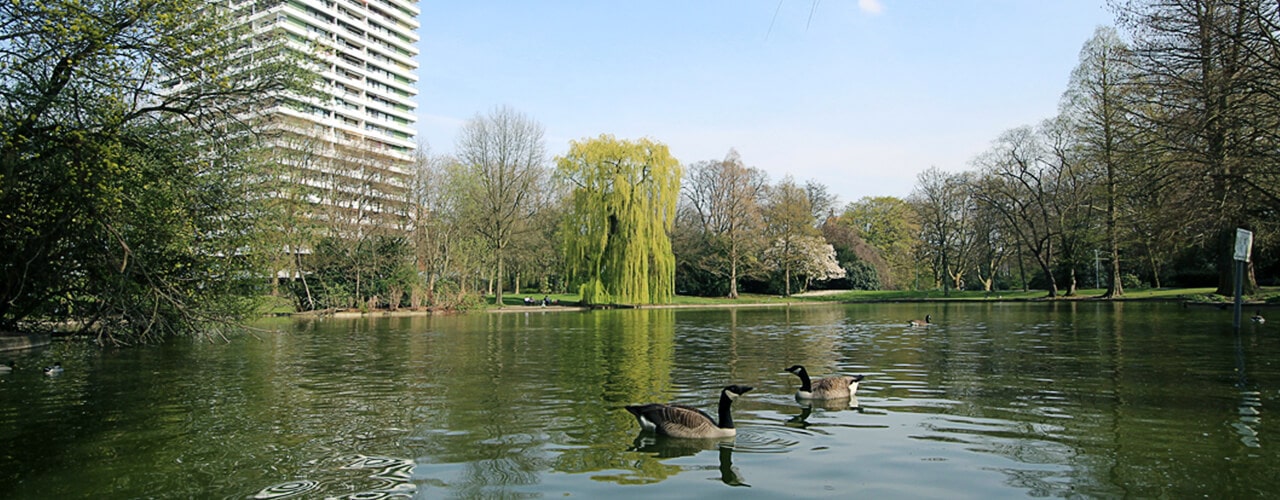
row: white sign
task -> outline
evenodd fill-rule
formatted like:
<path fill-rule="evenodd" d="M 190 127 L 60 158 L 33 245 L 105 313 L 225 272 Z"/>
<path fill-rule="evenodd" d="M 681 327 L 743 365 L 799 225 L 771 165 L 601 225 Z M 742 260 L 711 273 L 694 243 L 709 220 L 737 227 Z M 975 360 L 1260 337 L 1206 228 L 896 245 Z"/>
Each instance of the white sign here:
<path fill-rule="evenodd" d="M 1245 262 L 1250 262 L 1253 233 L 1248 230 L 1237 228 L 1235 244 L 1234 260 Z"/>

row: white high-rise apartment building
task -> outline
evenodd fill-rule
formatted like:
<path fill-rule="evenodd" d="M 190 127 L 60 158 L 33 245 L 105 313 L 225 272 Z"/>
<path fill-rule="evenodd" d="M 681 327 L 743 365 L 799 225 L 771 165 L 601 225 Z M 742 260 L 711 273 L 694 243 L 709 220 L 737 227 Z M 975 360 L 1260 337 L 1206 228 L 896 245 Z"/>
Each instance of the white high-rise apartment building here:
<path fill-rule="evenodd" d="M 293 53 L 303 55 L 320 78 L 315 84 L 316 95 L 290 97 L 265 103 L 269 130 L 274 130 L 276 156 L 285 166 L 292 194 L 309 202 L 313 216 L 334 223 L 355 222 L 357 228 L 372 223 L 408 227 L 407 174 L 415 153 L 416 70 L 418 14 L 417 0 L 229 0 L 239 19 L 251 26 L 255 40 L 284 40 Z"/>

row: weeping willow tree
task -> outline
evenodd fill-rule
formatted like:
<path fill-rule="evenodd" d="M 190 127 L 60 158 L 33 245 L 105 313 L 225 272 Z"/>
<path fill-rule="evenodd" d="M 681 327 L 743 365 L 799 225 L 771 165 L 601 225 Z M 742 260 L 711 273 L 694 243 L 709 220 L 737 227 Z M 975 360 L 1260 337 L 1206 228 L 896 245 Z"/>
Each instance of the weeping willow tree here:
<path fill-rule="evenodd" d="M 571 142 L 569 153 L 557 159 L 558 175 L 569 183 L 571 205 L 562 227 L 567 274 L 571 284 L 579 284 L 582 301 L 587 304 L 652 304 L 669 303 L 674 293 L 675 261 L 670 239 L 679 191 L 681 169 L 664 144 L 647 139 L 635 141 L 619 140 L 608 134 L 594 139 Z"/>

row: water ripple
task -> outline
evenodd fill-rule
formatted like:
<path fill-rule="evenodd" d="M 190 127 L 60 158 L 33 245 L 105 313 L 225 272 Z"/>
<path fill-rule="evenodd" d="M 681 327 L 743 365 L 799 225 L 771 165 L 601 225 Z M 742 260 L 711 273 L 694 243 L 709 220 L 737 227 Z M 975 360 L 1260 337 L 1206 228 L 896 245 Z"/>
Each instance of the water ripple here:
<path fill-rule="evenodd" d="M 265 488 L 250 498 L 259 499 L 276 499 L 287 498 L 302 494 L 317 489 L 319 485 L 318 481 L 306 480 L 297 480 L 283 483 Z"/>

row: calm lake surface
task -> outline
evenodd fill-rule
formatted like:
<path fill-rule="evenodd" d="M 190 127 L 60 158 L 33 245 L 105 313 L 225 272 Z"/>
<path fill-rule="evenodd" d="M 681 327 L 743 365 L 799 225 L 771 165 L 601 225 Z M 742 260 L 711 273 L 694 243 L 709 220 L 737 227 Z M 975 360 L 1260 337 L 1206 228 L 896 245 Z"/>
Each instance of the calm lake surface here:
<path fill-rule="evenodd" d="M 1269 408 L 1280 405 L 1280 325 L 1247 323 L 1234 333 L 1229 311 L 1143 303 L 918 303 L 723 309 L 658 309 L 555 313 L 538 308 L 505 313 L 454 316 L 274 321 L 260 325 L 277 331 L 215 343 L 181 342 L 123 349 L 100 349 L 82 342 L 59 342 L 43 350 L 0 354 L 18 361 L 18 371 L 0 377 L 0 498 L 366 498 L 830 497 L 915 498 L 1090 497 L 1249 498 L 1280 494 L 1280 419 L 1267 418 Z M 756 387 L 733 405 L 738 438 L 719 442 L 660 439 L 642 433 L 624 404 L 674 400 L 714 412 L 719 389 L 733 382 Z M 865 374 L 855 401 L 803 408 L 792 397 L 800 382 L 783 368 L 803 363 L 812 375 Z M 44 376 L 39 367 L 58 361 L 67 368 L 61 376 Z M 936 324 L 928 329 L 905 326 L 928 313 Z"/>

